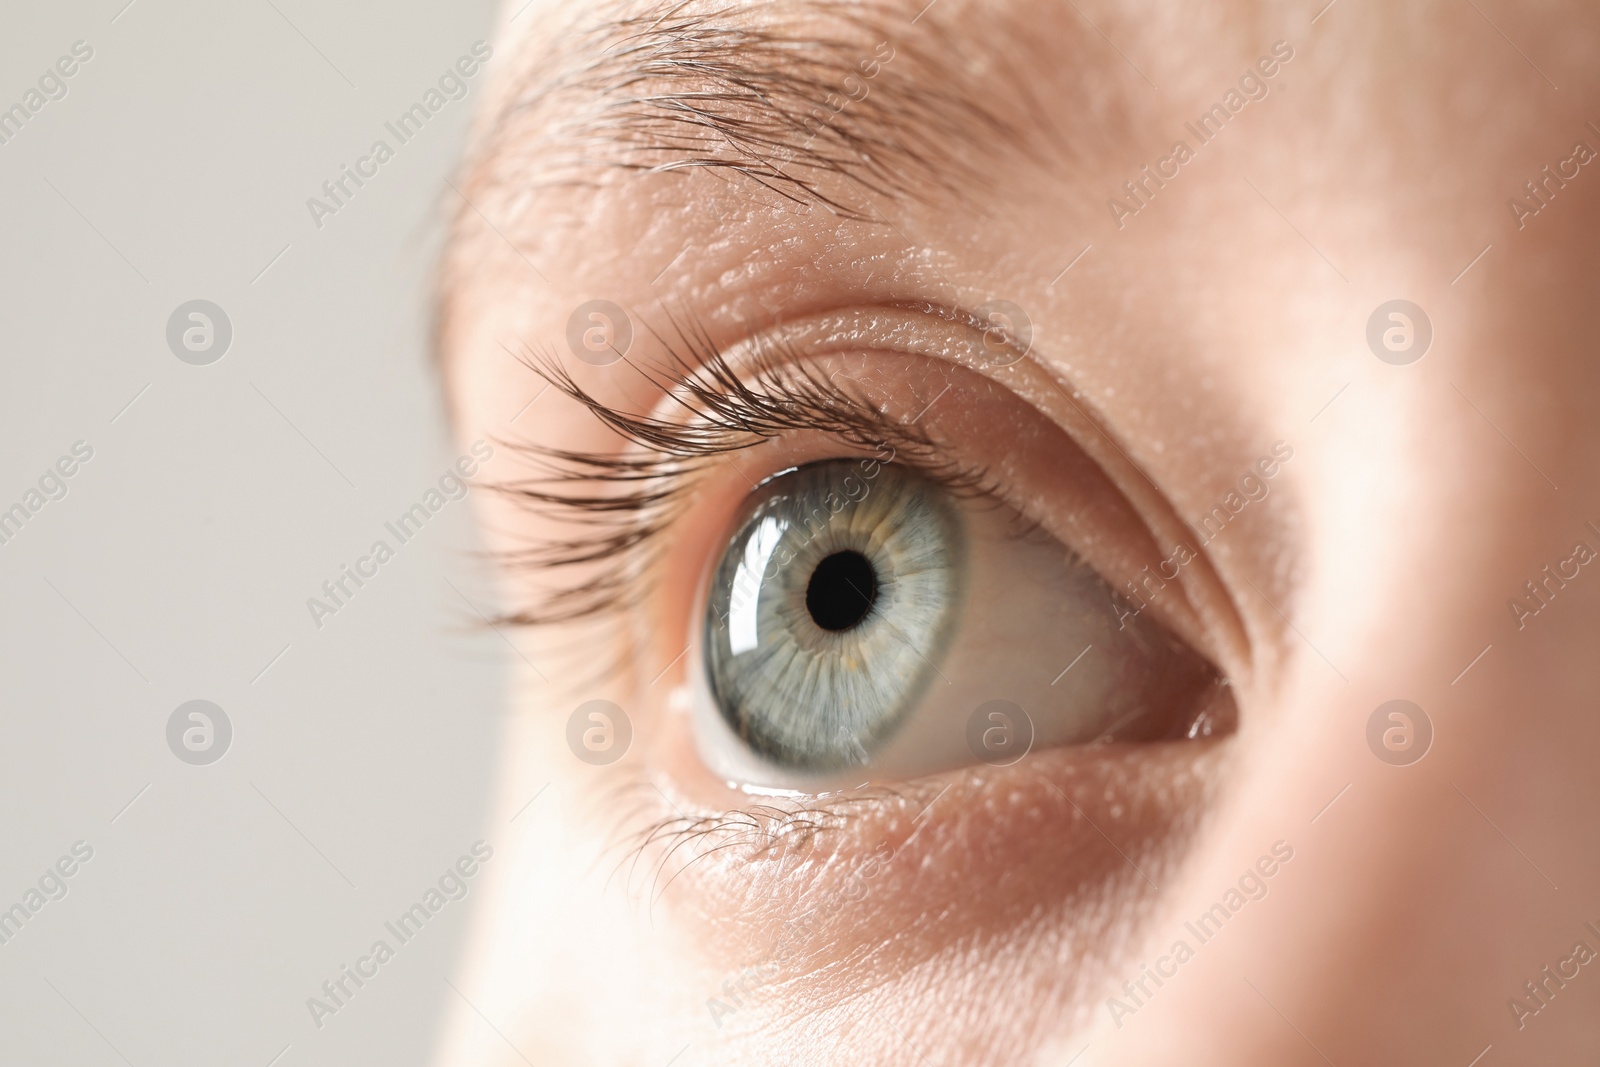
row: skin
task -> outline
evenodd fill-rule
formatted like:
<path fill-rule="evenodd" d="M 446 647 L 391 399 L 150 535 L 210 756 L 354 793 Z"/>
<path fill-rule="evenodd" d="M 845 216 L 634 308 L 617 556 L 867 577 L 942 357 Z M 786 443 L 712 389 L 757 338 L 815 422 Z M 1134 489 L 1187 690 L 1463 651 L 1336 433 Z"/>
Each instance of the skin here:
<path fill-rule="evenodd" d="M 829 310 L 923 300 L 966 309 L 999 297 L 1025 308 L 1035 337 L 1025 366 L 974 366 L 970 335 L 925 323 L 910 357 L 838 343 L 823 356 L 857 368 L 885 407 L 912 413 L 931 392 L 928 368 L 967 361 L 960 388 L 936 407 L 938 436 L 1002 468 L 1018 506 L 1098 563 L 1115 585 L 1226 497 L 1278 441 L 1294 454 L 1154 609 L 1231 681 L 1238 729 L 1213 741 L 1038 751 L 1008 769 L 977 765 L 860 790 L 822 804 L 814 834 L 781 817 L 718 823 L 752 801 L 705 771 L 686 725 L 683 686 L 699 584 L 743 492 L 792 458 L 854 453 L 802 433 L 718 463 L 669 537 L 649 591 L 619 620 L 532 628 L 511 636 L 535 666 L 518 675 L 505 731 L 487 887 L 438 1060 L 443 1064 L 919 1063 L 1460 1064 L 1580 1063 L 1600 1036 L 1600 981 L 1586 965 L 1534 1015 L 1507 1004 L 1582 942 L 1600 952 L 1600 895 L 1595 640 L 1600 581 L 1586 565 L 1533 616 L 1507 606 L 1580 540 L 1600 551 L 1594 329 L 1600 172 L 1587 165 L 1521 226 L 1507 202 L 1582 140 L 1596 148 L 1598 14 L 1580 4 L 1379 6 L 1347 0 L 1323 12 L 1275 4 L 1175 12 L 1151 3 L 942 3 L 866 6 L 868 26 L 788 3 L 719 17 L 899 50 L 871 86 L 880 105 L 915 96 L 926 57 L 966 72 L 945 88 L 1028 133 L 983 155 L 952 134 L 935 168 L 908 167 L 870 196 L 835 174 L 817 183 L 866 220 L 789 202 L 727 171 L 622 172 L 603 129 L 587 185 L 553 184 L 552 132 L 602 88 L 536 95 L 595 43 L 584 27 L 610 13 L 536 3 L 503 28 L 444 285 L 440 351 L 462 440 L 506 441 L 488 475 L 511 484 L 528 472 L 511 441 L 616 452 L 623 443 L 507 352 L 551 351 L 604 401 L 647 412 L 660 400 L 631 369 L 661 358 L 652 332 L 689 310 L 722 345 Z M 1257 99 L 1121 225 L 1106 202 L 1177 139 L 1279 40 L 1294 50 Z M 603 369 L 565 358 L 568 315 L 596 295 L 633 309 L 637 350 Z M 625 707 L 635 735 L 626 757 L 605 768 L 579 762 L 564 741 L 571 709 L 596 697 Z M 1420 362 L 1391 366 L 1367 348 L 1368 316 L 1395 297 L 1425 309 L 1434 341 Z M 1373 710 L 1393 698 L 1419 704 L 1435 734 L 1420 763 L 1385 764 L 1366 740 Z M 496 496 L 479 509 L 492 547 L 509 553 L 559 533 L 559 526 Z M 1293 853 L 1204 945 L 1186 930 L 1280 842 Z M 713 831 L 677 850 L 632 847 L 641 831 L 681 815 Z M 1125 990 L 1181 938 L 1197 949 L 1164 984 Z M 1110 489 L 1056 476 L 1070 452 L 1098 464 Z M 529 604 L 538 576 L 507 568 L 505 601 Z M 627 665 L 600 681 L 591 668 L 609 653 Z M 979 402 L 991 382 L 1018 408 Z"/>

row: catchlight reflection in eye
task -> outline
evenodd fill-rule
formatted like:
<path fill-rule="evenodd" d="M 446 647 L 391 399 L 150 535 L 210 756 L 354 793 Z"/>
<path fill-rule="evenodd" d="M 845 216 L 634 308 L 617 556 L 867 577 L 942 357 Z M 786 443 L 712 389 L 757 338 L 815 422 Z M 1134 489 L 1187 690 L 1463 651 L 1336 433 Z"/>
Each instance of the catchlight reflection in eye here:
<path fill-rule="evenodd" d="M 1035 721 L 1036 747 L 1104 740 L 1151 740 L 1209 734 L 1216 704 L 1227 701 L 1211 664 L 1145 613 L 1132 613 L 1100 575 L 1063 544 L 1026 523 L 1006 505 L 981 493 L 957 493 L 909 467 L 870 460 L 837 459 L 808 464 L 773 476 L 751 495 L 709 578 L 695 729 L 707 765 L 729 779 L 773 788 L 822 789 L 883 777 L 924 774 L 973 762 L 965 728 L 972 710 L 994 698 L 1014 701 Z"/>
<path fill-rule="evenodd" d="M 709 670 L 714 696 L 728 725 L 759 755 L 780 764 L 812 771 L 863 765 L 927 681 L 928 654 L 938 655 L 960 597 L 961 529 L 949 501 L 936 486 L 900 467 L 881 467 L 870 481 L 852 460 L 813 463 L 768 481 L 718 568 L 708 615 Z"/>

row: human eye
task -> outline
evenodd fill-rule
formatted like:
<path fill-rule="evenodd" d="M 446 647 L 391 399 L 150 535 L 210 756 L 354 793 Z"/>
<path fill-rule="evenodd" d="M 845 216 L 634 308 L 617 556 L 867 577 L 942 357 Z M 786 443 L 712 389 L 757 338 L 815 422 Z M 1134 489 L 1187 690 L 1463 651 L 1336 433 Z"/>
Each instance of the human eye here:
<path fill-rule="evenodd" d="M 562 393 L 583 405 L 626 445 L 610 457 L 536 447 L 543 474 L 512 489 L 546 519 L 604 527 L 529 549 L 546 571 L 565 575 L 526 616 L 611 618 L 632 641 L 621 662 L 673 662 L 642 688 L 654 691 L 684 793 L 714 803 L 708 782 L 744 795 L 825 796 L 977 766 L 1004 767 L 1046 750 L 1212 740 L 1231 731 L 1236 717 L 1231 693 L 1195 604 L 1206 560 L 1126 493 L 1069 431 L 1022 397 L 1039 379 L 1034 367 L 997 359 L 964 314 L 896 311 L 853 316 L 920 339 L 896 352 L 868 335 L 845 347 L 759 338 L 732 355 L 693 335 L 662 355 L 663 372 L 640 371 L 660 399 L 649 412 L 605 403 L 551 359 L 535 365 Z"/>
<path fill-rule="evenodd" d="M 1033 746 L 1209 736 L 1221 713 L 1212 666 L 1119 592 L 1077 554 L 991 493 L 960 493 L 904 464 L 843 458 L 816 461 L 775 475 L 751 494 L 711 573 L 703 600 L 695 702 L 701 752 L 714 768 L 751 784 L 819 790 L 858 782 L 863 775 L 905 777 L 981 762 L 1017 761 Z"/>

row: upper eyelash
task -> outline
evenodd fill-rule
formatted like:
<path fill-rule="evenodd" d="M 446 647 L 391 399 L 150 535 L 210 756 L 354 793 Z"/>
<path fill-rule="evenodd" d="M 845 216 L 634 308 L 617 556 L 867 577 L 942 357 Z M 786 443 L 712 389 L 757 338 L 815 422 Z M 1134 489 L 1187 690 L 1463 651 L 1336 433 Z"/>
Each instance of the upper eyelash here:
<path fill-rule="evenodd" d="M 665 355 L 665 370 L 655 374 L 628 360 L 629 365 L 684 413 L 679 420 L 619 410 L 594 396 L 574 379 L 551 350 L 526 356 L 523 362 L 561 394 L 581 404 L 638 452 L 586 452 L 529 441 L 504 441 L 536 474 L 492 486 L 534 513 L 580 529 L 574 536 L 553 538 L 501 553 L 504 565 L 541 571 L 606 561 L 610 565 L 579 584 L 544 591 L 538 600 L 503 616 L 500 621 L 518 625 L 547 625 L 600 616 L 637 600 L 643 567 L 660 546 L 661 535 L 687 504 L 703 470 L 712 460 L 797 430 L 818 431 L 856 449 L 892 449 L 892 457 L 954 491 L 983 491 L 984 474 L 949 459 L 938 441 L 919 426 L 892 417 L 859 392 L 805 363 L 800 353 L 780 343 L 758 345 L 742 374 L 701 326 L 674 320 L 675 341 L 657 335 Z"/>
<path fill-rule="evenodd" d="M 821 431 L 848 445 L 877 450 L 888 445 L 894 457 L 957 494 L 990 492 L 985 472 L 956 463 L 926 429 L 888 415 L 842 378 L 826 378 L 791 347 L 777 342 L 757 347 L 741 374 L 705 330 L 692 321 L 673 324 L 676 342 L 656 335 L 665 355 L 664 371 L 653 374 L 629 360 L 628 364 L 688 416 L 680 421 L 621 411 L 594 396 L 573 378 L 551 349 L 526 355 L 523 362 L 558 392 L 581 405 L 640 452 L 587 452 L 527 441 L 502 442 L 538 471 L 534 476 L 492 486 L 533 511 L 580 528 L 587 536 L 556 538 L 500 554 L 503 564 L 526 569 L 557 568 L 602 560 L 618 562 L 578 585 L 547 592 L 540 601 L 504 615 L 500 621 L 523 625 L 546 625 L 607 614 L 637 601 L 637 582 L 662 533 L 692 494 L 700 469 L 720 457 L 795 430 Z M 805 860 L 819 836 L 844 828 L 862 808 L 907 794 L 881 785 L 854 795 L 779 801 L 732 810 L 647 818 L 623 839 L 613 877 L 627 868 L 628 883 L 643 864 L 648 898 L 654 899 L 688 867 L 726 852 L 783 866 Z"/>

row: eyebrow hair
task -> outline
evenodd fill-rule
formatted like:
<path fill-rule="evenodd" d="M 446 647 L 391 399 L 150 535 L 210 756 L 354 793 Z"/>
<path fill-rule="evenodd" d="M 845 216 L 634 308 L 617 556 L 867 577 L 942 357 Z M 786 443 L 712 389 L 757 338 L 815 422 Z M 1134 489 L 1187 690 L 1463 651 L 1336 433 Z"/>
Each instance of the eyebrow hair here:
<path fill-rule="evenodd" d="M 675 1 L 647 3 L 579 22 L 534 48 L 514 76 L 516 87 L 487 128 L 473 172 L 474 187 L 492 190 L 597 185 L 608 172 L 711 171 L 753 183 L 793 204 L 817 207 L 845 217 L 874 221 L 873 197 L 969 200 L 989 187 L 998 167 L 1023 157 L 1041 161 L 1066 140 L 1051 128 L 1066 100 L 1045 106 L 1027 73 L 1029 50 L 1055 65 L 1078 61 L 1076 38 L 1044 42 L 1002 4 L 983 6 L 984 33 L 961 33 L 937 18 L 836 0 L 768 0 L 731 7 Z"/>

